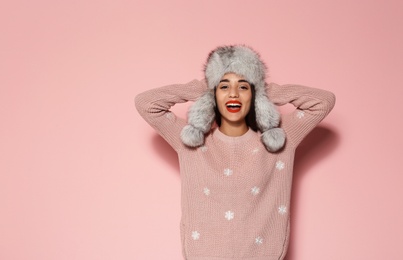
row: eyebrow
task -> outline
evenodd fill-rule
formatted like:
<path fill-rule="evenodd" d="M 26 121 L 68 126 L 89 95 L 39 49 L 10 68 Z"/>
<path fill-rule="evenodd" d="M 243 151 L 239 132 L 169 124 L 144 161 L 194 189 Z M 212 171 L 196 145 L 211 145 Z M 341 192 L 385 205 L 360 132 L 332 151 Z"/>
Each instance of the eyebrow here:
<path fill-rule="evenodd" d="M 251 84 L 247 81 L 242 79 L 243 80 L 238 80 L 239 83 L 246 83 Z M 227 79 L 222 79 L 222 81 L 221 79 L 219 83 L 224 82 L 231 82 Z"/>

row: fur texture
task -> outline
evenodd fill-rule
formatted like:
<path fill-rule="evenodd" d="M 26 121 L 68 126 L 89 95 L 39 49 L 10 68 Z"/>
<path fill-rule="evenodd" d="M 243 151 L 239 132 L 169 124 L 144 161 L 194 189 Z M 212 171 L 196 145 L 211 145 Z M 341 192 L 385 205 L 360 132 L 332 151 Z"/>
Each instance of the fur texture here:
<path fill-rule="evenodd" d="M 267 150 L 271 152 L 275 152 L 282 148 L 284 146 L 285 142 L 285 133 L 283 129 L 281 128 L 272 128 L 262 133 L 261 138 L 262 141 L 265 145 Z"/>
<path fill-rule="evenodd" d="M 205 68 L 205 76 L 207 80 L 208 86 L 211 89 L 218 85 L 224 74 L 231 72 L 241 75 L 249 82 L 255 85 L 255 89 L 264 89 L 265 87 L 266 66 L 261 60 L 258 53 L 245 46 L 239 45 L 237 46 L 225 46 L 219 47 L 210 53 Z"/>
<path fill-rule="evenodd" d="M 247 46 L 241 45 L 233 46 L 221 46 L 210 52 L 204 69 L 205 75 L 209 89 L 213 90 L 219 83 L 224 74 L 232 72 L 242 76 L 250 83 L 254 85 L 256 93 L 255 100 L 255 108 L 257 125 L 262 135 L 262 141 L 265 145 L 268 151 L 273 152 L 277 151 L 283 147 L 285 142 L 285 134 L 283 130 L 278 127 L 280 120 L 280 115 L 275 106 L 268 98 L 266 92 L 266 84 L 265 82 L 267 67 L 260 58 L 259 54 Z M 184 144 L 191 147 L 198 147 L 204 143 L 204 134 L 208 133 L 210 130 L 215 118 L 214 110 L 215 102 L 214 94 L 209 91 L 198 99 L 189 110 L 188 115 L 188 125 L 184 127 L 181 133 L 181 138 Z"/>
<path fill-rule="evenodd" d="M 183 143 L 188 146 L 193 147 L 198 147 L 204 143 L 204 135 L 210 130 L 213 123 L 215 119 L 215 114 L 214 109 L 215 103 L 214 94 L 210 91 L 199 98 L 190 108 L 188 112 L 188 125 L 183 128 L 181 132 L 181 138 Z"/>

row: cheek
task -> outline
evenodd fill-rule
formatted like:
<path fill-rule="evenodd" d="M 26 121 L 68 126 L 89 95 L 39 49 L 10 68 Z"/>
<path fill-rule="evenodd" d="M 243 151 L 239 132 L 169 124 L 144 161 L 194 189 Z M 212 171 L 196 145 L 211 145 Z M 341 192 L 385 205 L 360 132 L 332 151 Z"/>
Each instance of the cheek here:
<path fill-rule="evenodd" d="M 245 108 L 246 111 L 249 112 L 251 105 L 252 101 L 252 97 L 250 94 L 250 96 L 248 95 L 245 99 L 244 104 L 246 105 Z"/>
<path fill-rule="evenodd" d="M 225 108 L 225 103 L 223 98 L 221 97 L 219 96 L 221 95 L 216 95 L 216 104 L 220 112 L 221 112 L 221 110 L 224 106 Z"/>
<path fill-rule="evenodd" d="M 247 114 L 250 110 L 251 104 L 252 103 L 248 102 L 245 107 L 245 111 Z"/>
<path fill-rule="evenodd" d="M 226 106 L 221 103 L 217 101 L 217 106 L 218 110 L 221 115 L 225 112 Z"/>

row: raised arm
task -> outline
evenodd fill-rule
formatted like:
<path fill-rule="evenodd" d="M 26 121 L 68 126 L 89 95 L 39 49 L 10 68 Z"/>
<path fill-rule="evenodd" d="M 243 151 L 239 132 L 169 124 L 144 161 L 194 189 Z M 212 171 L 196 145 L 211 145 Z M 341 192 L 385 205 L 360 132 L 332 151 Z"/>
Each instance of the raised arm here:
<path fill-rule="evenodd" d="M 273 103 L 280 106 L 289 103 L 293 104 L 296 108 L 291 114 L 283 115 L 282 118 L 281 127 L 286 131 L 287 137 L 287 142 L 291 142 L 296 147 L 310 131 L 322 121 L 329 113 L 335 105 L 335 95 L 331 92 L 324 90 L 298 85 L 291 84 L 281 85 L 270 83 L 267 89 L 269 98 Z"/>
<path fill-rule="evenodd" d="M 177 103 L 182 103 L 195 100 L 203 94 L 208 89 L 205 81 L 194 80 L 185 84 L 175 84 L 149 90 L 139 94 L 135 98 L 135 104 L 139 113 L 177 152 L 183 145 L 180 139 L 180 133 L 182 129 L 186 124 L 185 120 L 177 117 L 174 113 L 169 110 L 171 107 Z"/>

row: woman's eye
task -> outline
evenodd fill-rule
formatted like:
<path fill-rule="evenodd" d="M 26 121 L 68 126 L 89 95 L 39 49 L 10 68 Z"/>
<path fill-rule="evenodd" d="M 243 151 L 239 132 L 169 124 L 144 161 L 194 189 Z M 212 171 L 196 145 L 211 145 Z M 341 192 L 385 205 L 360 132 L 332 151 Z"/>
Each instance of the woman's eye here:
<path fill-rule="evenodd" d="M 219 88 L 222 89 L 227 89 L 229 87 L 227 85 L 223 85 Z"/>
<path fill-rule="evenodd" d="M 241 86 L 240 88 L 244 90 L 248 90 L 248 87 L 246 86 Z"/>

